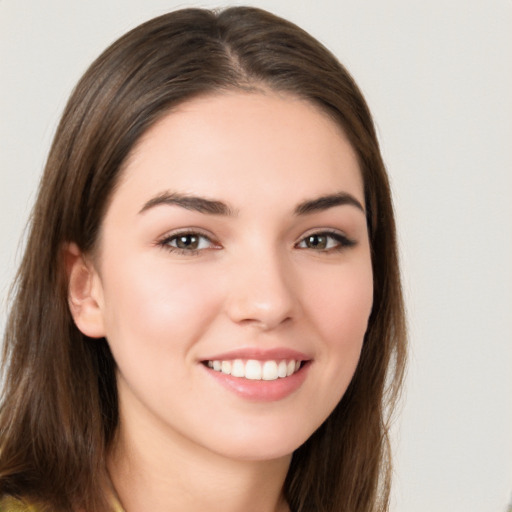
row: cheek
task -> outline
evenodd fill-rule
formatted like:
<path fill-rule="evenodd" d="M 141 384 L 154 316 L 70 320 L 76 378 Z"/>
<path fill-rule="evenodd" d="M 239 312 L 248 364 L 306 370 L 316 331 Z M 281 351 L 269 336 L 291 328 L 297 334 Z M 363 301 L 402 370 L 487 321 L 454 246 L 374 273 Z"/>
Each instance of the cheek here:
<path fill-rule="evenodd" d="M 142 357 L 161 356 L 161 354 L 146 351 L 148 346 L 164 351 L 187 349 L 199 338 L 211 318 L 217 313 L 219 301 L 217 289 L 207 285 L 207 276 L 197 269 L 180 267 L 174 268 L 159 261 L 147 265 L 142 262 L 126 262 L 112 266 L 108 270 L 109 280 L 105 289 L 105 312 L 107 337 L 111 345 L 132 346 Z"/>
<path fill-rule="evenodd" d="M 319 327 L 325 334 L 325 338 L 335 345 L 362 339 L 366 330 L 373 303 L 373 279 L 370 263 L 344 269 L 333 269 L 331 273 L 326 273 L 314 280 L 314 285 L 311 289 L 308 300 L 310 305 L 309 309 L 314 312 Z"/>
<path fill-rule="evenodd" d="M 364 259 L 362 264 L 348 267 L 344 269 L 335 269 L 328 275 L 318 276 L 309 296 L 309 312 L 314 316 L 317 332 L 323 341 L 325 350 L 320 353 L 318 361 L 324 370 L 322 378 L 330 392 L 332 407 L 338 402 L 349 384 L 358 363 L 373 303 L 373 280 L 370 261 L 365 264 Z"/>

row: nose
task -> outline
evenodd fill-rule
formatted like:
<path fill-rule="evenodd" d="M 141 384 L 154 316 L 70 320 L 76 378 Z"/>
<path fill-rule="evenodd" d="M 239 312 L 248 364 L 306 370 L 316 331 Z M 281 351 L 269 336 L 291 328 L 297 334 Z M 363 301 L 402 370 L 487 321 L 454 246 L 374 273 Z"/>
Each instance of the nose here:
<path fill-rule="evenodd" d="M 264 331 L 271 330 L 285 323 L 295 319 L 299 313 L 300 303 L 296 290 L 297 282 L 293 275 L 291 262 L 276 252 L 268 251 L 263 254 L 259 252 L 248 258 L 243 258 L 235 265 L 231 266 L 230 278 L 231 282 L 226 307 L 228 316 L 234 323 L 252 325 Z"/>

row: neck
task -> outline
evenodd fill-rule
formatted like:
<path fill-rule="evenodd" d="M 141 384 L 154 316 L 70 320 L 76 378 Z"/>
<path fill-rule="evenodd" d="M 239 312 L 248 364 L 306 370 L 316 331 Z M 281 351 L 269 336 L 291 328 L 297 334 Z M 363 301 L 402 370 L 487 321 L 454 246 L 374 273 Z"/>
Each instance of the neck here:
<path fill-rule="evenodd" d="M 282 491 L 291 456 L 274 460 L 254 461 L 231 459 L 198 446 L 176 433 L 164 437 L 151 430 L 136 428 L 131 429 L 125 424 L 121 423 L 116 441 L 109 458 L 108 467 L 112 482 L 125 512 L 135 512 L 148 509 L 154 512 L 165 512 L 186 510 L 190 512 L 262 512 L 289 512 L 288 507 L 283 497 Z"/>

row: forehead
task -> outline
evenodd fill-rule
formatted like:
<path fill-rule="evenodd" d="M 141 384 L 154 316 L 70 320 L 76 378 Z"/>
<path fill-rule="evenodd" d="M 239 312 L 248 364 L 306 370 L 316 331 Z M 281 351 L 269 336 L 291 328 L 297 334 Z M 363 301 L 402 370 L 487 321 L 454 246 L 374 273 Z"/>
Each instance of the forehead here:
<path fill-rule="evenodd" d="M 199 98 L 183 103 L 166 115 L 143 135 L 125 164 L 119 185 L 114 195 L 129 193 L 141 197 L 171 189 L 178 192 L 211 196 L 244 205 L 261 198 L 285 200 L 284 191 L 291 196 L 309 196 L 329 193 L 340 188 L 353 194 L 364 204 L 363 184 L 356 154 L 340 126 L 318 107 L 307 101 L 293 96 L 270 93 L 229 92 Z"/>

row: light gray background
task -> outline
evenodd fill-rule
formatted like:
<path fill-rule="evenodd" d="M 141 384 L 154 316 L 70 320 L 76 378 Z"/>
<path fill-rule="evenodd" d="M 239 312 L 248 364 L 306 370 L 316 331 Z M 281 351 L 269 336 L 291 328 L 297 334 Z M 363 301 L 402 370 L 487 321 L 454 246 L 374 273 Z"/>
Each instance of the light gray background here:
<path fill-rule="evenodd" d="M 395 194 L 410 328 L 411 357 L 403 412 L 395 428 L 396 473 L 392 511 L 397 512 L 504 512 L 512 489 L 512 160 L 512 2 L 508 0 L 365 1 L 325 0 L 253 0 L 251 4 L 267 8 L 301 25 L 333 50 L 357 79 L 373 111 Z M 55 127 L 69 92 L 86 67 L 112 40 L 146 19 L 187 4 L 168 0 L 0 0 L 0 296 L 4 301 L 20 253 L 18 245 Z M 214 8 L 228 3 L 205 1 L 194 5 Z M 2 311 L 0 331 L 6 321 Z"/>

